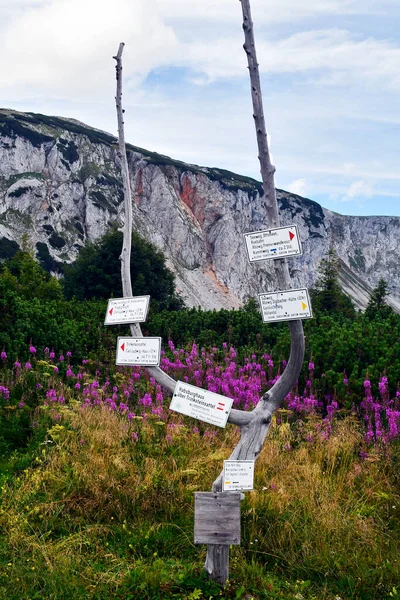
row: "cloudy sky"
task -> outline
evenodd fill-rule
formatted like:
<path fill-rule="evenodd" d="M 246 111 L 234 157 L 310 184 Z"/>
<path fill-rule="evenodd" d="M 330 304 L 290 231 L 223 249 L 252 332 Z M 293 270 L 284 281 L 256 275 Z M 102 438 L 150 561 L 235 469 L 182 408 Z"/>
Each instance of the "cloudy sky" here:
<path fill-rule="evenodd" d="M 127 140 L 136 145 L 193 163 L 221 167 L 260 179 L 243 40 L 241 7 L 239 0 L 43 0 L 0 0 L 0 79 L 2 107 L 71 117 L 116 134 L 114 56 L 120 41 L 124 41 L 124 99 Z M 400 215 L 400 0 L 251 0 L 263 90 L 266 121 L 271 140 L 277 186 L 321 202 L 323 206 L 344 214 L 377 214 Z"/>

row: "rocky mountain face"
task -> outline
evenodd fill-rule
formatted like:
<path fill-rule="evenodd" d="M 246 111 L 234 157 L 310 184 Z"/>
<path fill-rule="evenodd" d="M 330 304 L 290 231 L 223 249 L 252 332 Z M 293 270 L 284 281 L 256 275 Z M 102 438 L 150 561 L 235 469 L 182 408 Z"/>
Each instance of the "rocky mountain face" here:
<path fill-rule="evenodd" d="M 55 272 L 60 262 L 73 260 L 84 244 L 99 237 L 114 223 L 123 221 L 123 192 L 116 138 L 77 121 L 37 114 L 0 110 L 0 258 L 7 257 L 27 233 L 41 264 Z M 133 216 L 135 229 L 165 253 L 169 266 L 176 274 L 177 287 L 188 305 L 200 305 L 206 308 L 236 307 L 249 297 L 274 290 L 273 261 L 249 264 L 242 234 L 268 228 L 261 184 L 255 180 L 218 169 L 190 165 L 129 145 L 128 154 L 133 195 Z M 343 216 L 325 209 L 315 202 L 284 191 L 277 190 L 282 225 L 296 224 L 299 228 L 304 255 L 288 259 L 294 287 L 311 286 L 317 277 L 317 265 L 332 245 L 342 260 L 341 284 L 359 307 L 365 306 L 371 288 L 383 277 L 388 281 L 393 306 L 400 310 L 400 252 L 398 241 L 400 234 L 400 217 L 355 217 Z"/>

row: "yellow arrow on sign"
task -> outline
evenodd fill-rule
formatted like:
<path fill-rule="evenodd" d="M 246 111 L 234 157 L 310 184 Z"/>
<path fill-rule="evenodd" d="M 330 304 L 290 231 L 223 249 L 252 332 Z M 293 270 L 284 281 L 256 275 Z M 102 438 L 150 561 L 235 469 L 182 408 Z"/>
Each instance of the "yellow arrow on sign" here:
<path fill-rule="evenodd" d="M 302 309 L 305 310 L 306 310 L 307 306 L 303 301 L 302 303 Z"/>

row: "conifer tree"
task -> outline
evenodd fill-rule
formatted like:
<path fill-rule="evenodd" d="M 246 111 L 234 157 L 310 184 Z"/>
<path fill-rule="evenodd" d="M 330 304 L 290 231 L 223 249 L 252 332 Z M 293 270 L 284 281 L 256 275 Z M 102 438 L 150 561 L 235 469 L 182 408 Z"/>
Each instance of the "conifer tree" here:
<path fill-rule="evenodd" d="M 365 312 L 365 316 L 372 320 L 378 318 L 386 318 L 394 312 L 391 307 L 387 304 L 386 299 L 389 294 L 388 289 L 388 285 L 385 279 L 381 278 L 378 283 L 376 287 L 372 290 L 367 307 Z"/>
<path fill-rule="evenodd" d="M 342 290 L 339 282 L 340 260 L 333 248 L 330 248 L 325 258 L 322 259 L 318 268 L 319 276 L 315 284 L 315 288 L 311 291 L 313 308 L 316 313 L 321 312 L 325 312 L 331 314 L 341 315 L 352 319 L 355 315 L 355 309 L 351 300 Z"/>

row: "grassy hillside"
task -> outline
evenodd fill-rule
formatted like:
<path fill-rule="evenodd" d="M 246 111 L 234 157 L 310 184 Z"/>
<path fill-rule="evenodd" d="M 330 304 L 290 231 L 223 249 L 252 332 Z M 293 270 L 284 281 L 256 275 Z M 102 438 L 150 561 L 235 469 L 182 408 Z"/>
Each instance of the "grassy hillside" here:
<path fill-rule="evenodd" d="M 206 548 L 193 545 L 193 493 L 208 490 L 239 437 L 233 425 L 221 430 L 173 413 L 168 409 L 169 397 L 139 368 L 115 368 L 112 360 L 100 362 L 92 359 L 73 364 L 73 357 L 29 347 L 30 360 L 21 364 L 2 355 L 0 398 L 3 453 L 2 461 L 0 519 L 0 598 L 65 599 L 270 598 L 321 600 L 395 598 L 399 587 L 400 514 L 398 432 L 400 417 L 383 379 L 379 401 L 373 397 L 367 382 L 360 412 L 343 411 L 332 401 L 328 410 L 313 399 L 312 364 L 307 394 L 292 394 L 276 417 L 256 467 L 255 488 L 242 503 L 242 546 L 231 548 L 231 578 L 225 590 L 206 580 L 202 572 Z M 227 346 L 202 351 L 196 345 L 176 350 L 171 342 L 163 358 L 164 369 L 197 385 L 204 381 L 228 394 L 237 387 L 237 403 L 252 408 L 260 389 L 272 384 L 278 372 L 270 355 L 254 354 L 239 362 L 235 350 Z"/>

